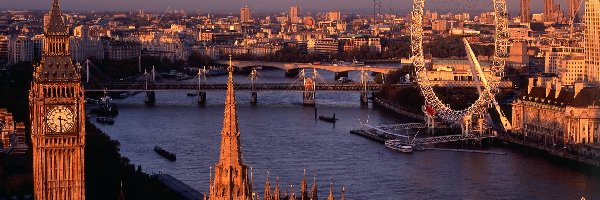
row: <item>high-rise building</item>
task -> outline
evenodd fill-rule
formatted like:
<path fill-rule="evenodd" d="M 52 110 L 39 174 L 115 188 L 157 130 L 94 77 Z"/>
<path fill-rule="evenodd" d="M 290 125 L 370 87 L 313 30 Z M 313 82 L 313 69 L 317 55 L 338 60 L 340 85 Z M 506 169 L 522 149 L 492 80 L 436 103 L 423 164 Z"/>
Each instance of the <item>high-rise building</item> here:
<path fill-rule="evenodd" d="M 520 5 L 521 11 L 520 15 L 521 21 L 525 23 L 529 23 L 530 21 L 531 14 L 530 13 L 530 0 L 521 0 L 520 3 L 521 3 Z"/>
<path fill-rule="evenodd" d="M 340 11 L 336 10 L 333 10 L 327 13 L 327 19 L 330 21 L 341 21 L 341 15 Z"/>
<path fill-rule="evenodd" d="M 585 29 L 584 33 L 585 53 L 585 63 L 588 68 L 590 77 L 589 78 L 590 82 L 592 82 L 596 84 L 600 84 L 600 0 L 585 0 L 585 10 L 584 17 Z"/>
<path fill-rule="evenodd" d="M 240 21 L 243 22 L 251 22 L 252 20 L 250 8 L 247 6 L 245 6 L 240 9 Z"/>
<path fill-rule="evenodd" d="M 9 37 L 4 35 L 0 35 L 0 69 L 3 69 L 8 63 L 8 59 L 9 53 L 8 49 Z"/>
<path fill-rule="evenodd" d="M 24 35 L 20 35 L 16 36 L 9 37 L 8 48 L 8 63 L 15 64 L 21 62 L 32 62 L 34 59 L 34 45 L 32 39 Z"/>
<path fill-rule="evenodd" d="M 35 199 L 63 199 L 80 200 L 85 199 L 84 162 L 85 128 L 84 90 L 82 85 L 80 72 L 70 59 L 69 31 L 62 17 L 58 0 L 53 0 L 49 18 L 44 29 L 43 54 L 41 61 L 35 66 L 32 84 L 29 96 L 31 129 L 31 139 L 33 150 L 33 186 Z"/>
<path fill-rule="evenodd" d="M 558 23 L 563 22 L 564 18 L 564 13 L 561 8 L 560 4 L 556 3 L 555 4 L 553 0 L 544 0 L 544 11 L 543 15 L 544 19 L 544 22 L 551 23 Z"/>
<path fill-rule="evenodd" d="M 230 59 L 230 64 L 228 70 L 229 72 L 226 95 L 223 128 L 221 132 L 220 161 L 214 167 L 214 179 L 210 177 L 210 195 L 209 199 L 214 200 L 229 200 L 233 199 L 240 200 L 248 200 L 252 199 L 252 184 L 248 177 L 250 173 L 247 165 L 245 165 L 242 159 L 242 154 L 240 140 L 240 132 L 238 124 L 233 78 L 233 69 Z"/>
<path fill-rule="evenodd" d="M 300 8 L 297 6 L 292 6 L 291 8 L 290 6 L 290 10 L 289 17 L 291 22 L 294 23 L 298 23 L 300 20 L 299 16 Z"/>
<path fill-rule="evenodd" d="M 577 14 L 580 7 L 579 7 L 581 3 L 581 0 L 568 0 L 568 15 L 569 13 L 568 19 L 571 20 L 575 21 L 577 18 Z"/>

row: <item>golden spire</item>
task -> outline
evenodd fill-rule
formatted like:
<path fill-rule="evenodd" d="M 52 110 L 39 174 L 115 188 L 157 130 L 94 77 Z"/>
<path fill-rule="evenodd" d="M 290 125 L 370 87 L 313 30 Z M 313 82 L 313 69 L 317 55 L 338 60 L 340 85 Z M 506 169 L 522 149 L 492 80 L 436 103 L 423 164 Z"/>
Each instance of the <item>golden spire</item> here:
<path fill-rule="evenodd" d="M 264 200 L 272 200 L 272 198 L 270 188 L 269 173 L 267 170 L 267 175 L 265 183 L 264 192 Z"/>
<path fill-rule="evenodd" d="M 345 200 L 345 187 L 343 187 L 342 190 L 341 196 L 341 200 Z"/>
<path fill-rule="evenodd" d="M 276 177 L 276 183 L 274 191 L 274 196 L 273 200 L 280 200 L 281 196 L 280 197 L 280 192 L 278 182 L 278 177 Z"/>
<path fill-rule="evenodd" d="M 68 35 L 68 32 L 61 13 L 60 8 L 59 0 L 53 0 L 52 5 L 52 7 L 50 13 L 48 14 L 50 18 L 49 17 L 48 27 L 45 27 L 46 33 L 48 35 Z"/>
<path fill-rule="evenodd" d="M 311 200 L 318 200 L 318 195 L 316 181 L 316 176 L 314 176 L 313 179 L 313 183 L 311 191 Z"/>
<path fill-rule="evenodd" d="M 233 69 L 230 56 L 229 75 L 227 85 L 224 113 L 223 127 L 221 135 L 220 157 L 219 161 L 215 166 L 215 175 L 211 187 L 211 193 L 209 199 L 214 200 L 229 200 L 233 199 L 240 200 L 249 200 L 253 198 L 252 183 L 252 178 L 248 179 L 248 175 L 252 176 L 251 169 L 249 173 L 247 166 L 243 163 L 241 155 L 240 138 L 240 131 L 239 131 L 233 80 Z"/>
<path fill-rule="evenodd" d="M 327 200 L 334 200 L 333 191 L 333 183 L 331 182 L 330 186 L 330 190 L 329 195 Z"/>
<path fill-rule="evenodd" d="M 306 169 L 304 169 L 304 172 L 301 184 L 301 199 L 304 200 L 308 200 L 307 184 L 306 179 Z"/>
<path fill-rule="evenodd" d="M 224 116 L 223 127 L 221 134 L 222 139 L 221 143 L 221 147 L 220 158 L 219 164 L 223 166 L 240 165 L 244 165 L 241 157 L 240 138 L 240 131 L 239 131 L 235 97 L 233 75 L 233 68 L 231 59 L 231 55 L 230 57 L 228 72 L 229 70 L 228 77 L 227 88 L 226 95 Z"/>

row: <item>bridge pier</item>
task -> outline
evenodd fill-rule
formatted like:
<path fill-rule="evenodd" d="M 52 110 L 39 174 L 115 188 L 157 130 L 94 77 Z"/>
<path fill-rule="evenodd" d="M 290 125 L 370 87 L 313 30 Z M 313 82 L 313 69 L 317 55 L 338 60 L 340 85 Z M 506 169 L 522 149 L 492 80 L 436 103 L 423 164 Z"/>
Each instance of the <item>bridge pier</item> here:
<path fill-rule="evenodd" d="M 308 106 L 315 106 L 315 91 L 305 91 L 307 92 L 303 92 L 303 105 Z"/>
<path fill-rule="evenodd" d="M 156 99 L 155 92 L 153 91 L 147 91 L 146 94 L 145 99 L 144 101 L 146 105 L 154 105 L 156 101 Z"/>
<path fill-rule="evenodd" d="M 346 72 L 335 72 L 335 78 L 333 79 L 338 80 L 342 77 L 346 77 L 347 79 L 348 75 L 348 71 L 344 71 Z"/>
<path fill-rule="evenodd" d="M 202 91 L 199 91 L 198 93 L 198 97 L 197 101 L 198 105 L 204 106 L 206 103 L 206 92 Z"/>
<path fill-rule="evenodd" d="M 255 91 L 251 92 L 251 104 L 257 104 L 257 93 L 258 92 Z"/>
<path fill-rule="evenodd" d="M 360 93 L 360 101 L 361 105 L 368 105 L 368 92 L 364 91 Z"/>
<path fill-rule="evenodd" d="M 290 70 L 285 70 L 285 77 L 295 77 L 299 75 L 300 71 L 300 69 L 288 69 Z"/>

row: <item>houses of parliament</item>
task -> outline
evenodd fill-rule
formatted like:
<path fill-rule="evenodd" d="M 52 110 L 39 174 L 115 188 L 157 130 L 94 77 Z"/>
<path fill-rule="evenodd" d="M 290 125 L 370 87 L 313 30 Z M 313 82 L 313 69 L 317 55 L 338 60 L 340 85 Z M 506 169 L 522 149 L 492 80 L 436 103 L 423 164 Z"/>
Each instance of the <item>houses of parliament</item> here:
<path fill-rule="evenodd" d="M 35 66 L 31 88 L 29 93 L 31 129 L 32 133 L 34 194 L 34 199 L 85 199 L 84 149 L 85 145 L 85 120 L 84 91 L 81 81 L 81 75 L 79 67 L 73 63 L 70 56 L 69 35 L 69 29 L 64 20 L 60 10 L 59 0 L 53 0 L 51 10 L 45 19 L 44 29 L 43 55 L 40 62 Z M 252 171 L 243 162 L 233 80 L 233 68 L 230 61 L 226 95 L 223 125 L 221 133 L 220 159 L 214 167 L 214 177 L 211 172 L 209 192 L 208 196 L 204 195 L 204 199 L 217 200 L 256 200 L 261 198 L 253 189 Z M 304 173 L 299 194 L 294 193 L 293 186 L 281 194 L 277 178 L 272 192 L 268 176 L 265 185 L 263 199 L 268 200 L 318 200 L 318 194 L 315 180 L 309 193 L 307 186 L 306 173 Z M 327 200 L 334 200 L 332 188 L 330 188 Z M 340 199 L 344 199 L 344 190 Z"/>

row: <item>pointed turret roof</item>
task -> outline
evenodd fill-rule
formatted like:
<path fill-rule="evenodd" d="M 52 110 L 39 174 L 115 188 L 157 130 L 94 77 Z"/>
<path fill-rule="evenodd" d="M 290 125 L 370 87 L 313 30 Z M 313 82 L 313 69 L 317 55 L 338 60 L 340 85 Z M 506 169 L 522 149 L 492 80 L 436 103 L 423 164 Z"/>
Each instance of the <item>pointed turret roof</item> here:
<path fill-rule="evenodd" d="M 240 131 L 239 131 L 235 97 L 233 75 L 233 67 L 231 61 L 231 55 L 228 69 L 229 73 L 228 78 L 226 95 L 224 116 L 223 127 L 221 134 L 222 139 L 221 143 L 220 158 L 219 164 L 222 166 L 243 165 L 243 162 L 241 157 L 240 138 Z"/>
<path fill-rule="evenodd" d="M 269 173 L 268 171 L 267 174 L 267 175 L 264 188 L 264 200 L 272 200 L 271 192 L 270 188 Z"/>
<path fill-rule="evenodd" d="M 308 200 L 307 182 L 306 179 L 306 169 L 304 169 L 304 172 L 301 184 L 301 199 L 304 200 Z"/>
<path fill-rule="evenodd" d="M 280 200 L 281 196 L 280 197 L 280 192 L 278 182 L 278 177 L 276 177 L 276 180 L 274 192 L 274 196 L 273 200 Z"/>
<path fill-rule="evenodd" d="M 311 191 L 311 200 L 318 200 L 318 195 L 316 181 L 316 177 L 317 176 L 313 177 L 313 183 Z"/>
<path fill-rule="evenodd" d="M 333 184 L 331 181 L 329 195 L 327 200 L 334 200 L 333 189 Z"/>
<path fill-rule="evenodd" d="M 62 15 L 60 8 L 59 0 L 53 0 L 51 10 L 48 15 L 49 15 L 49 22 L 47 23 L 47 27 L 45 27 L 46 33 L 46 35 L 68 35 L 68 31 L 64 21 Z"/>

